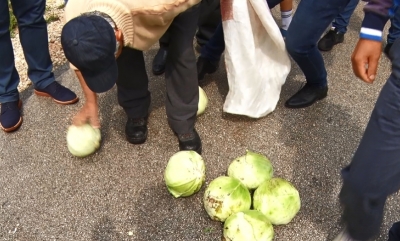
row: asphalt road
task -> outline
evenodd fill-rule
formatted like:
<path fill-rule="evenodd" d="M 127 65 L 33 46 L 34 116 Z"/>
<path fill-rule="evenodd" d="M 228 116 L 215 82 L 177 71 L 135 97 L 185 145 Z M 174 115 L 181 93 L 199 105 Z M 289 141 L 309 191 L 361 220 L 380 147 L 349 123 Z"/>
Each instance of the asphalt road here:
<path fill-rule="evenodd" d="M 74 157 L 67 151 L 65 135 L 72 117 L 83 104 L 83 95 L 74 74 L 66 64 L 55 70 L 57 80 L 74 90 L 82 98 L 78 104 L 70 106 L 60 106 L 45 98 L 34 96 L 32 87 L 22 93 L 24 123 L 16 133 L 0 133 L 0 240 L 13 240 L 30 241 L 43 240 L 106 241 L 110 240 L 163 241 L 213 241 L 222 239 L 222 224 L 209 219 L 201 204 L 205 186 L 197 194 L 187 198 L 174 199 L 168 192 L 163 181 L 163 172 L 168 160 L 178 149 L 177 139 L 167 125 L 164 102 L 165 98 L 165 86 L 163 78 L 154 76 L 149 72 L 152 98 L 148 141 L 142 145 L 131 145 L 124 138 L 125 114 L 116 101 L 116 88 L 100 96 L 101 129 L 103 140 L 101 149 L 92 156 L 82 159 Z M 327 98 L 306 109 L 294 110 L 285 108 L 283 102 L 299 89 L 304 82 L 304 77 L 295 63 L 282 90 L 281 99 L 275 111 L 266 117 L 255 119 L 223 113 L 222 108 L 224 99 L 229 91 L 224 66 L 215 74 L 207 77 L 209 83 L 204 88 L 210 100 L 206 113 L 198 118 L 196 127 L 203 140 L 203 157 L 206 162 L 206 184 L 220 175 L 224 175 L 230 162 L 250 149 L 264 154 L 269 157 L 275 167 L 275 175 L 291 181 L 299 190 L 302 200 L 302 209 L 289 225 L 275 227 L 276 241 L 298 240 L 311 241 L 330 240 L 340 229 L 340 209 L 337 197 L 341 186 L 340 169 L 348 163 L 357 146 L 379 92 L 390 73 L 390 63 L 385 57 L 381 59 L 378 78 L 373 85 L 364 84 L 352 75 L 350 56 L 358 37 L 358 31 L 362 16 L 360 5 L 351 21 L 351 25 L 343 43 L 324 55 L 329 77 L 329 92 Z M 400 203 L 396 194 L 387 203 L 384 224 L 379 241 L 384 241 L 391 223 L 399 219 Z M 148 70 L 156 50 L 155 46 L 146 55 Z"/>

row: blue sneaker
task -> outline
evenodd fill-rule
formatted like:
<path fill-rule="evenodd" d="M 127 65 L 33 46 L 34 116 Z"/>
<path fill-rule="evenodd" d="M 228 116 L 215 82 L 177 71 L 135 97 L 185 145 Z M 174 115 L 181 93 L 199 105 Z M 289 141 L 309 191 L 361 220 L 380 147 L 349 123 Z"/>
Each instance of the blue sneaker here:
<path fill-rule="evenodd" d="M 51 97 L 56 103 L 65 105 L 77 103 L 79 99 L 74 92 L 73 92 L 67 88 L 61 85 L 56 81 L 55 81 L 43 89 L 37 89 L 36 87 L 34 91 L 37 96 Z"/>
<path fill-rule="evenodd" d="M 20 111 L 21 105 L 22 107 L 22 103 L 19 99 L 18 101 L 9 102 L 1 104 L 0 125 L 1 129 L 6 132 L 11 132 L 18 129 L 21 125 L 22 123 L 22 119 Z"/>

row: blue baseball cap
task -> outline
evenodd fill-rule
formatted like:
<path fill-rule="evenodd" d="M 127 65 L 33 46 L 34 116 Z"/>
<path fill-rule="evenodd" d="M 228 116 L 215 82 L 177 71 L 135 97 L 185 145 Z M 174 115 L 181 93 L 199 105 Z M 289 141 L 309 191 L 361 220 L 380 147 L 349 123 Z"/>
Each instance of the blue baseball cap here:
<path fill-rule="evenodd" d="M 114 86 L 118 77 L 118 68 L 115 55 L 116 45 L 116 39 L 114 30 L 110 24 L 102 17 L 94 15 L 82 15 L 72 19 L 65 24 L 61 33 L 61 42 L 65 55 L 69 62 L 77 68 L 81 73 L 88 87 L 94 92 L 99 93 L 106 92 Z"/>

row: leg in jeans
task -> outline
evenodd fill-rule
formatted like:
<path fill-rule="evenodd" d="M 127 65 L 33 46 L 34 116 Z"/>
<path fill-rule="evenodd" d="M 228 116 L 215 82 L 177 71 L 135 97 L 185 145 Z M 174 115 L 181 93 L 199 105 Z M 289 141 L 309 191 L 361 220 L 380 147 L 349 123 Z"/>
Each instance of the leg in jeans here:
<path fill-rule="evenodd" d="M 349 24 L 350 19 L 357 6 L 357 5 L 359 2 L 359 0 L 350 0 L 349 2 L 342 12 L 339 13 L 332 23 L 332 27 L 336 28 L 334 29 L 341 33 L 345 33 L 347 32 L 347 28 Z"/>
<path fill-rule="evenodd" d="M 356 240 L 367 240 L 378 234 L 382 221 L 385 202 L 389 195 L 399 190 L 400 186 L 400 85 L 400 41 L 398 38 L 392 47 L 394 51 L 391 51 L 392 67 L 392 73 L 382 89 L 371 115 L 370 119 L 358 148 L 349 166 L 342 170 L 343 182 L 343 186 L 340 195 L 340 200 L 344 207 L 343 218 L 347 226 L 348 233 Z"/>
<path fill-rule="evenodd" d="M 201 57 L 206 59 L 212 63 L 216 65 L 217 65 L 220 60 L 221 56 L 225 49 L 225 46 L 223 28 L 222 23 L 220 23 L 217 28 L 210 40 L 207 44 L 204 45 L 201 50 Z"/>
<path fill-rule="evenodd" d="M 19 33 L 22 48 L 23 48 L 24 55 L 28 65 L 28 76 L 35 86 L 34 88 L 43 89 L 53 82 L 55 79 L 52 70 L 53 67 L 49 52 L 48 43 L 47 23 L 44 18 L 46 0 L 11 0 L 12 7 L 18 23 Z"/>
<path fill-rule="evenodd" d="M 349 0 L 302 0 L 299 4 L 294 16 L 291 24 L 288 30 L 288 34 L 286 40 L 287 50 L 303 72 L 309 84 L 321 87 L 327 86 L 327 74 L 322 56 L 317 47 L 317 42 L 325 30 L 331 23 L 332 21 L 345 7 L 348 4 Z"/>
<path fill-rule="evenodd" d="M 19 94 L 17 88 L 19 81 L 19 76 L 15 67 L 14 60 L 13 48 L 10 35 L 9 28 L 10 23 L 9 20 L 9 11 L 7 1 L 0 1 L 0 57 L 0 103 L 4 103 L 16 101 L 19 99 Z"/>
<path fill-rule="evenodd" d="M 199 94 L 196 65 L 196 59 L 193 47 L 193 39 L 196 30 L 199 11 L 199 6 L 197 5 L 177 16 L 172 23 L 168 31 L 170 35 L 169 53 L 167 58 L 166 73 L 165 77 L 166 81 L 167 94 L 166 109 L 169 125 L 176 134 L 182 134 L 194 131 L 195 118 L 198 106 Z"/>

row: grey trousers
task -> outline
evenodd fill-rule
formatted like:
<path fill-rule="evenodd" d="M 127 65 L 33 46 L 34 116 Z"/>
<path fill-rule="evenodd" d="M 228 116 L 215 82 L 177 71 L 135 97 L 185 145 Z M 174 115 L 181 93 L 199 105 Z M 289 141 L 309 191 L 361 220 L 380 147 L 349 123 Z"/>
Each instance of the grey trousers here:
<path fill-rule="evenodd" d="M 220 0 L 203 0 L 200 4 L 200 10 L 198 24 L 198 28 L 196 36 L 197 43 L 201 46 L 205 45 L 209 41 L 213 35 L 217 27 L 221 21 Z M 160 46 L 167 47 L 169 42 L 169 32 L 163 35 L 159 42 Z"/>
<path fill-rule="evenodd" d="M 199 11 L 199 4 L 179 15 L 175 18 L 167 31 L 170 36 L 168 48 L 170 53 L 167 58 L 165 75 L 167 96 L 166 101 L 166 111 L 169 125 L 174 132 L 178 134 L 188 133 L 194 129 L 199 97 L 197 74 L 196 59 L 193 47 L 193 40 L 196 30 Z M 129 118 L 139 118 L 147 116 L 149 110 L 151 98 L 148 88 L 148 78 L 145 67 L 144 57 L 142 52 L 125 46 L 117 61 L 119 70 L 119 76 L 117 82 L 118 103 L 124 110 Z"/>

